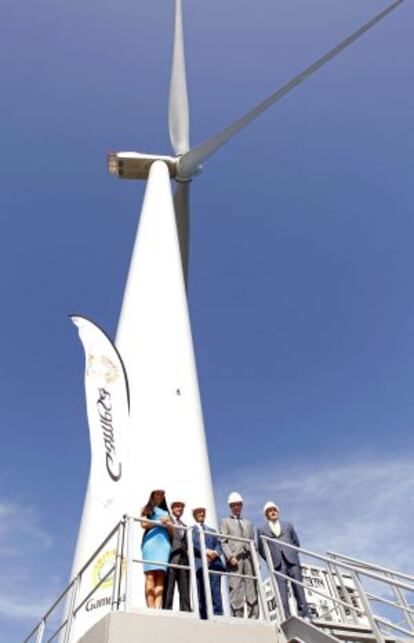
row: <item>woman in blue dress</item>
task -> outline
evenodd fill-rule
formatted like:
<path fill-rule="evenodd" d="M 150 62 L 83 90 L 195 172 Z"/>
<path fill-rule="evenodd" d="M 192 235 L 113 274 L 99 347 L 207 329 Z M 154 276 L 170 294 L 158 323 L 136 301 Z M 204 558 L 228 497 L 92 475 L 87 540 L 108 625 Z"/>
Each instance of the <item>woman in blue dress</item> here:
<path fill-rule="evenodd" d="M 162 526 L 152 524 L 144 520 L 141 524 L 142 528 L 145 530 L 142 542 L 142 560 L 158 561 L 155 563 L 144 563 L 145 585 L 145 595 L 147 606 L 151 608 L 162 608 L 165 576 L 168 567 L 164 563 L 168 563 L 171 549 L 171 538 L 173 533 L 172 522 L 169 514 L 164 490 L 153 490 L 148 501 L 141 513 L 141 517 L 145 519 L 162 522 Z"/>

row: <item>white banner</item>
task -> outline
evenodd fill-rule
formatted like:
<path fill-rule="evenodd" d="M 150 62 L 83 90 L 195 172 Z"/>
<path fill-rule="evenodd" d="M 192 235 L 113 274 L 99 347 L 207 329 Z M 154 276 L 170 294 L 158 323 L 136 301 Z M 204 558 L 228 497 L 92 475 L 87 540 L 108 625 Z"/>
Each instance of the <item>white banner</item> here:
<path fill-rule="evenodd" d="M 85 390 L 91 449 L 91 461 L 90 474 L 71 577 L 75 576 L 121 518 L 126 511 L 125 489 L 127 438 L 129 427 L 129 391 L 127 375 L 120 354 L 108 336 L 92 321 L 77 315 L 70 318 L 77 327 L 85 352 Z M 71 641 L 76 641 L 111 608 L 113 573 L 83 606 L 77 614 L 73 625 Z M 78 592 L 77 605 L 86 597 L 111 568 L 115 561 L 116 539 L 115 535 L 84 572 Z"/>

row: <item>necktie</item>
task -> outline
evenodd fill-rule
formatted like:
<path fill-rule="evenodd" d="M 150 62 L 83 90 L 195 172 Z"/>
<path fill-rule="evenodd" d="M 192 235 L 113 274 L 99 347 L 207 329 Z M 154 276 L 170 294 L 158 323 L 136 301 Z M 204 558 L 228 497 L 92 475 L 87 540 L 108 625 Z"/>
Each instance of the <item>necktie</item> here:
<path fill-rule="evenodd" d="M 239 518 L 237 518 L 237 522 L 239 527 L 240 535 L 242 538 L 243 536 L 243 529 L 242 520 Z"/>
<path fill-rule="evenodd" d="M 185 533 L 183 529 L 177 529 L 177 536 L 181 539 L 183 539 L 184 533 Z M 178 527 L 183 526 L 183 524 L 181 520 L 180 519 L 176 519 L 175 522 Z"/>

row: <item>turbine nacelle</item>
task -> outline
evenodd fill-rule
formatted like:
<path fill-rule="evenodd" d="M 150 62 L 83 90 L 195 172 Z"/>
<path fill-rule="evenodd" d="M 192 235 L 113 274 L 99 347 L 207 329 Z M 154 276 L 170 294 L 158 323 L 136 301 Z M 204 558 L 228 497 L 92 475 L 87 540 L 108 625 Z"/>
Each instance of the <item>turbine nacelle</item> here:
<path fill-rule="evenodd" d="M 147 180 L 151 166 L 157 160 L 163 161 L 168 167 L 170 178 L 176 178 L 177 174 L 178 161 L 178 157 L 146 154 L 135 152 L 112 152 L 108 154 L 108 170 L 110 174 L 126 179 Z"/>
<path fill-rule="evenodd" d="M 199 164 L 192 172 L 181 172 L 180 163 L 180 156 L 175 157 L 162 155 L 154 155 L 135 152 L 109 152 L 107 159 L 107 165 L 109 173 L 125 179 L 140 180 L 147 180 L 151 166 L 157 160 L 163 161 L 167 165 L 171 179 L 175 179 L 180 182 L 184 182 L 191 181 L 192 177 L 201 173 L 203 166 Z"/>
<path fill-rule="evenodd" d="M 109 152 L 107 159 L 107 165 L 109 173 L 125 179 L 140 180 L 147 180 L 151 166 L 157 160 L 163 161 L 167 165 L 171 179 L 175 179 L 180 182 L 184 182 L 191 181 L 193 176 L 199 175 L 202 171 L 202 165 L 198 164 L 190 173 L 187 168 L 184 172 L 180 166 L 180 156 L 175 157 L 162 155 L 154 155 L 135 152 Z"/>

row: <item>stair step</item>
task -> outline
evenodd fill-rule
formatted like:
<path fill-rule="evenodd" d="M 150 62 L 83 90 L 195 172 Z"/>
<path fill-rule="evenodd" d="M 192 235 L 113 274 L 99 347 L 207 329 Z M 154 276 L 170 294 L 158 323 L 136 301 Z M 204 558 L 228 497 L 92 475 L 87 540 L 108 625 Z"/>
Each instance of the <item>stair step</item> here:
<path fill-rule="evenodd" d="M 323 631 L 328 633 L 340 641 L 352 641 L 352 643 L 377 643 L 377 640 L 370 629 L 356 626 L 355 627 L 347 625 L 333 624 L 326 625 L 319 623 L 315 623 L 314 625 Z M 396 639 L 391 636 L 384 635 L 384 641 L 387 643 L 396 643 Z"/>
<path fill-rule="evenodd" d="M 289 641 L 296 640 L 302 641 L 306 643 L 339 643 L 339 639 L 314 625 L 305 621 L 301 618 L 295 616 L 291 616 L 281 624 L 281 628 L 285 636 Z"/>

